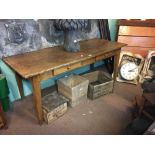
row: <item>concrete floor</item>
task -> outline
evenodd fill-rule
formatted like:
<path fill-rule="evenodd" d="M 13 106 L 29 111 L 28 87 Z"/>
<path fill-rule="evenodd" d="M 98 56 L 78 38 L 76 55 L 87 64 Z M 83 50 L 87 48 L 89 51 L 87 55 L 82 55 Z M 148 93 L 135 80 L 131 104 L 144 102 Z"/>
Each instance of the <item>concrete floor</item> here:
<path fill-rule="evenodd" d="M 28 134 L 32 135 L 37 134 L 45 135 L 52 134 L 106 134 L 121 134 L 122 132 L 131 121 L 132 119 L 132 112 L 134 108 L 133 101 L 134 96 L 141 93 L 141 90 L 139 86 L 123 83 L 115 83 L 114 93 L 107 95 L 101 97 L 93 101 L 89 100 L 87 104 L 81 104 L 73 108 L 68 108 L 67 113 L 49 125 L 45 124 L 45 123 L 41 126 L 37 124 L 37 119 L 36 121 L 35 113 L 33 108 L 32 95 L 24 98 L 23 100 L 17 101 L 14 104 L 13 110 L 7 113 L 8 123 L 9 128 L 6 130 L 0 130 L 0 134 L 9 135 L 17 135 L 21 134 L 23 135 Z M 45 94 L 47 93 L 52 89 L 48 89 L 43 92 Z"/>

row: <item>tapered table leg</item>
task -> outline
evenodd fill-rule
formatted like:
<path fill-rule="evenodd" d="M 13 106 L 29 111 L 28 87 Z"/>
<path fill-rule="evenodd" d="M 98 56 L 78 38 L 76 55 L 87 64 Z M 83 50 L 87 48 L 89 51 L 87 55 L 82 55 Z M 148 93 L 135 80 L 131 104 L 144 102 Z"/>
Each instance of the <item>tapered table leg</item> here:
<path fill-rule="evenodd" d="M 35 76 L 30 79 L 30 80 L 32 84 L 33 91 L 33 95 L 34 105 L 36 110 L 36 114 L 40 125 L 43 123 L 43 119 L 42 104 L 41 94 L 40 81 L 40 76 Z"/>
<path fill-rule="evenodd" d="M 116 82 L 116 78 L 118 73 L 118 68 L 120 55 L 120 51 L 118 51 L 116 55 L 114 57 L 114 67 L 113 78 Z"/>
<path fill-rule="evenodd" d="M 22 81 L 22 78 L 19 74 L 15 73 L 16 78 L 17 82 L 17 83 L 21 97 L 22 99 L 24 97 L 24 93 Z"/>

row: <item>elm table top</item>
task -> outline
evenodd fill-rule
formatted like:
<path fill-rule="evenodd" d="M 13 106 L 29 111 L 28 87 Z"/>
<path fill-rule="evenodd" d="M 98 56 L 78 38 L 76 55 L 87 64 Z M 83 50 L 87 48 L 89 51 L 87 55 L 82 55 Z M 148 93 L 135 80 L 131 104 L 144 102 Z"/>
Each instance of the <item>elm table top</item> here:
<path fill-rule="evenodd" d="M 24 78 L 29 78 L 34 76 L 63 66 L 63 65 L 75 63 L 80 61 L 85 60 L 91 57 L 102 54 L 105 54 L 112 51 L 117 50 L 126 45 L 126 44 L 116 42 L 108 41 L 101 39 L 92 39 L 90 40 L 81 41 L 80 43 L 81 47 L 81 51 L 72 53 L 70 52 L 66 52 L 63 48 L 63 46 L 52 47 L 43 49 L 36 51 L 26 53 L 13 56 L 8 56 L 10 57 L 3 58 L 3 61 Z"/>

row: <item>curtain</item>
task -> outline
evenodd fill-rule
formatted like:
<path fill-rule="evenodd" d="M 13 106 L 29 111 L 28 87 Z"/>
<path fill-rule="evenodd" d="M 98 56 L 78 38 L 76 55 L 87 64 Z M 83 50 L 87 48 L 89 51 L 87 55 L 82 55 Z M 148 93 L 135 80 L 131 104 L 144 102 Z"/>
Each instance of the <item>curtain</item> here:
<path fill-rule="evenodd" d="M 109 27 L 108 20 L 109 19 L 98 19 L 98 23 L 100 35 L 101 40 L 102 39 L 109 40 L 110 41 L 111 40 Z M 114 58 L 115 57 L 113 57 L 105 59 L 105 64 L 107 69 L 110 74 L 113 73 Z"/>

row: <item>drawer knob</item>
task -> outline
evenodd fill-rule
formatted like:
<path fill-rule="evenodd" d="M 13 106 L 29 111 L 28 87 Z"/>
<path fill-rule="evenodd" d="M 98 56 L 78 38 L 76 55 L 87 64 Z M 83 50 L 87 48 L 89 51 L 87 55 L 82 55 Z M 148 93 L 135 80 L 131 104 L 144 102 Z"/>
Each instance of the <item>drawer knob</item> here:
<path fill-rule="evenodd" d="M 66 67 L 69 69 L 71 69 L 71 66 Z"/>

